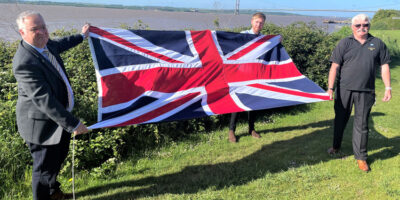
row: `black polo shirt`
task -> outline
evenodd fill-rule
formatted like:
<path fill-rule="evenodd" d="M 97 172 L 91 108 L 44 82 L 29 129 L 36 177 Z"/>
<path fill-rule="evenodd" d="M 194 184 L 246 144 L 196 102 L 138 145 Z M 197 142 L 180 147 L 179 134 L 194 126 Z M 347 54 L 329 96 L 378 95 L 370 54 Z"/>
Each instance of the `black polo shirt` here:
<path fill-rule="evenodd" d="M 340 65 L 339 69 L 338 84 L 339 87 L 345 89 L 359 91 L 374 91 L 375 87 L 375 77 L 377 69 L 381 65 L 390 63 L 390 56 L 387 47 L 380 39 L 368 34 L 367 40 L 363 45 L 355 39 L 353 35 L 345 38 L 340 41 L 334 50 L 330 59 L 331 62 L 336 63 Z"/>

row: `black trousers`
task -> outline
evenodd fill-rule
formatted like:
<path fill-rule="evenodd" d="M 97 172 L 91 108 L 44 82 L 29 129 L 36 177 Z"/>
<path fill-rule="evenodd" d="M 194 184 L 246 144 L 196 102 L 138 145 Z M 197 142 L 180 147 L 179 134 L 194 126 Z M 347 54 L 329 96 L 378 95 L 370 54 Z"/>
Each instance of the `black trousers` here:
<path fill-rule="evenodd" d="M 29 148 L 33 159 L 32 180 L 32 184 L 33 200 L 46 200 L 50 198 L 50 195 L 60 189 L 60 183 L 56 180 L 62 165 L 68 154 L 71 135 L 70 133 L 64 131 L 61 140 L 59 144 L 53 145 L 42 145 L 34 144 L 27 142 Z"/>
<path fill-rule="evenodd" d="M 375 93 L 371 91 L 372 92 L 358 91 L 352 91 L 338 88 L 336 91 L 334 107 L 335 111 L 334 128 L 334 134 L 333 147 L 336 149 L 340 149 L 343 137 L 344 130 L 351 114 L 353 105 L 354 105 L 354 119 L 353 128 L 352 143 L 354 155 L 355 159 L 360 160 L 366 160 L 368 155 L 367 156 L 368 133 L 368 120 L 371 110 L 371 109 L 375 102 Z"/>
<path fill-rule="evenodd" d="M 250 133 L 252 130 L 256 130 L 254 128 L 254 124 L 256 116 L 256 113 L 251 111 L 246 111 L 247 115 L 248 115 L 248 119 L 249 131 Z M 238 115 L 238 113 L 232 113 L 231 116 L 229 128 L 229 130 L 233 130 L 234 131 L 236 130 L 236 126 Z"/>

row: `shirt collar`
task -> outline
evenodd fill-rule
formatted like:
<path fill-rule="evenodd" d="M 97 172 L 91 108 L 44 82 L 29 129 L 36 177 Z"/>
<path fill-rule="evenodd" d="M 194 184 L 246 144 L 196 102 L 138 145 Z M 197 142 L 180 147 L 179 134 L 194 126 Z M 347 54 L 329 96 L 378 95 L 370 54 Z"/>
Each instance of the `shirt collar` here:
<path fill-rule="evenodd" d="M 367 39 L 365 40 L 369 41 L 373 39 L 375 37 L 369 33 L 368 32 Z M 352 34 L 351 33 L 350 38 L 355 39 L 354 34 Z"/>
<path fill-rule="evenodd" d="M 39 48 L 31 44 L 24 40 L 25 44 L 26 43 L 36 50 L 41 54 L 43 53 L 43 52 L 47 47 L 46 46 L 43 48 Z"/>
<path fill-rule="evenodd" d="M 261 35 L 261 32 L 260 32 L 257 34 L 255 34 L 255 33 L 252 28 L 249 30 L 249 33 L 253 34 L 257 35 Z"/>

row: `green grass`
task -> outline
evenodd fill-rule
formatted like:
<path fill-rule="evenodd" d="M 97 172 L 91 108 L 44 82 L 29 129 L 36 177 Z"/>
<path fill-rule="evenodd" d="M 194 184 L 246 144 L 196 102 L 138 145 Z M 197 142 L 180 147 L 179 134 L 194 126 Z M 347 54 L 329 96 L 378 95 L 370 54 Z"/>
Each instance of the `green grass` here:
<path fill-rule="evenodd" d="M 331 146 L 333 128 L 332 123 L 334 115 L 332 101 L 305 105 L 293 112 L 274 114 L 273 122 L 264 121 L 265 117 L 260 116 L 255 126 L 263 138 L 255 139 L 245 134 L 247 129 L 247 124 L 239 124 L 237 132 L 240 137 L 238 144 L 232 144 L 227 141 L 227 128 L 207 133 L 189 135 L 184 141 L 172 143 L 153 151 L 137 156 L 118 164 L 116 170 L 106 177 L 87 172 L 77 172 L 76 177 L 76 194 L 79 199 L 103 200 L 148 199 L 265 199 L 400 199 L 400 132 L 400 124 L 398 120 L 400 101 L 400 58 L 391 63 L 393 98 L 390 102 L 382 102 L 384 87 L 380 78 L 376 80 L 377 101 L 372 110 L 370 121 L 369 156 L 368 161 L 372 170 L 367 174 L 358 169 L 352 153 L 351 136 L 352 118 L 346 130 L 342 148 L 342 155 L 330 157 L 325 151 Z M 25 196 L 17 199 L 31 199 L 29 177 L 23 187 Z M 60 177 L 64 191 L 71 191 L 70 177 Z"/>
<path fill-rule="evenodd" d="M 393 55 L 400 56 L 400 31 L 398 30 L 371 30 L 371 34 L 381 39 L 385 42 L 387 46 L 390 50 L 391 55 Z"/>
<path fill-rule="evenodd" d="M 400 32 L 399 30 L 370 30 L 371 34 L 377 37 L 379 37 L 383 39 L 383 38 L 390 37 L 394 39 L 398 39 L 397 40 L 399 43 L 397 44 L 400 44 Z"/>
<path fill-rule="evenodd" d="M 380 79 L 377 79 L 377 101 L 371 113 L 369 144 L 369 161 L 372 171 L 367 174 L 359 170 L 353 157 L 351 142 L 351 119 L 345 133 L 342 148 L 342 155 L 334 157 L 327 155 L 326 150 L 331 146 L 332 138 L 333 101 L 305 105 L 299 111 L 275 116 L 273 123 L 260 120 L 256 123 L 256 128 L 262 134 L 262 139 L 255 139 L 245 134 L 247 128 L 247 124 L 240 124 L 237 131 L 240 138 L 238 144 L 232 144 L 227 141 L 227 129 L 220 130 L 204 134 L 194 134 L 184 142 L 177 142 L 119 164 L 114 172 L 106 178 L 96 178 L 88 172 L 79 172 L 76 176 L 76 194 L 79 199 L 112 200 L 133 199 L 400 199 L 400 139 L 398 118 L 400 101 L 399 96 L 400 61 L 398 58 L 392 65 L 392 76 L 393 98 L 390 102 L 385 103 L 380 100 L 383 96 L 384 87 Z M 71 185 L 68 181 L 69 177 L 62 177 L 63 188 L 71 192 Z"/>

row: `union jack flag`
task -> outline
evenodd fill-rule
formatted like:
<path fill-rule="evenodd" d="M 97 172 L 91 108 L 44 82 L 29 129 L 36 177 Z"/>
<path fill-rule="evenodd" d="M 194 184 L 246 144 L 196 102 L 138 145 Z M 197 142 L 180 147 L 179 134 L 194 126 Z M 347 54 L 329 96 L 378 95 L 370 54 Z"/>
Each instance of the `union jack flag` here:
<path fill-rule="evenodd" d="M 144 30 L 130 30 L 92 27 L 90 29 L 90 46 L 96 71 L 99 92 L 98 109 L 98 122 L 89 128 L 111 127 L 180 120 L 227 113 L 265 109 L 329 100 L 329 96 L 320 87 L 300 73 L 281 44 L 279 35 L 257 35 L 208 30 L 202 31 L 166 31 Z"/>

